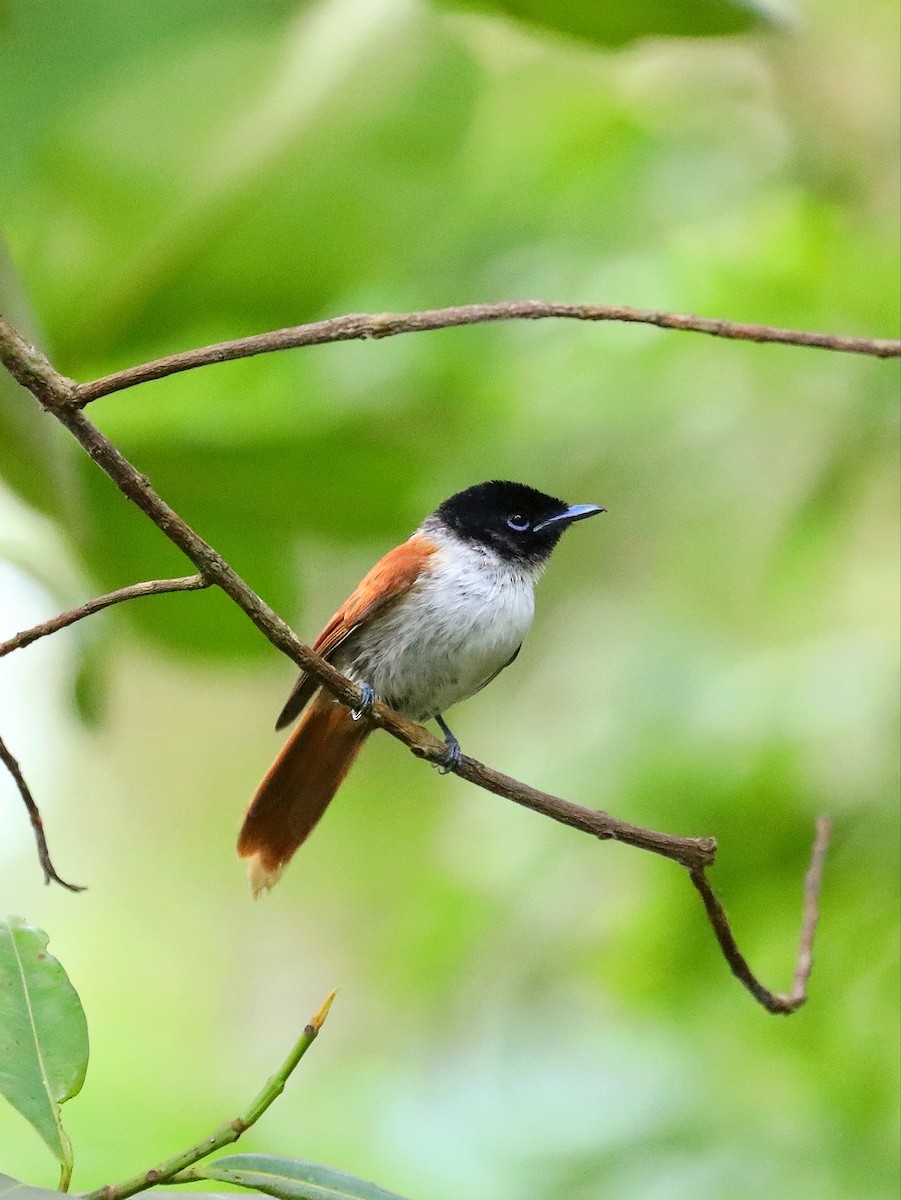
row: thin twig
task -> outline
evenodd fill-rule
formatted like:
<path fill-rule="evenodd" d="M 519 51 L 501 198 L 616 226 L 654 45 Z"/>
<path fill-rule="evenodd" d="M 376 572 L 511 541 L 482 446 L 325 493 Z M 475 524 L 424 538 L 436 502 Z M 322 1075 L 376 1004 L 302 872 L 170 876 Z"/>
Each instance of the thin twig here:
<path fill-rule="evenodd" d="M 813 964 L 813 945 L 819 918 L 819 898 L 825 861 L 832 830 L 832 823 L 827 817 L 818 817 L 816 824 L 816 835 L 808 869 L 804 882 L 803 902 L 803 914 L 795 972 L 790 997 L 797 1008 L 806 998 L 809 979 Z"/>
<path fill-rule="evenodd" d="M 0 316 L 0 357 L 12 374 L 63 424 L 114 483 L 194 563 L 204 578 L 216 584 L 239 606 L 268 640 L 318 681 L 342 703 L 355 708 L 362 702 L 361 689 L 299 640 L 283 620 L 257 596 L 220 555 L 162 500 L 147 480 L 86 417 L 77 403 L 86 393 L 56 371 L 48 361 Z M 797 989 L 806 994 L 820 874 L 828 829 L 821 825 L 806 886 L 803 932 L 793 991 L 788 1002 L 777 997 L 757 981 L 737 947 L 724 912 L 703 870 L 715 860 L 716 844 L 712 838 L 685 839 L 644 829 L 538 791 L 464 756 L 456 770 L 460 777 L 561 822 L 608 840 L 614 839 L 668 857 L 686 867 L 701 896 L 723 953 L 734 973 L 768 1012 L 790 1012 Z M 445 745 L 380 701 L 375 703 L 370 715 L 373 722 L 407 745 L 415 755 L 436 763 L 444 760 Z M 142 381 L 136 378 L 116 385 L 126 387 Z M 424 324 L 423 329 L 443 326 Z M 427 320 L 431 314 L 417 314 Z"/>
<path fill-rule="evenodd" d="M 0 658 L 15 650 L 23 648 L 43 637 L 56 632 L 82 619 L 113 605 L 141 597 L 184 591 L 200 590 L 211 586 L 211 582 L 199 574 L 186 577 L 140 582 L 97 597 L 76 608 L 21 632 L 4 642 L 0 642 Z"/>
<path fill-rule="evenodd" d="M 244 1114 L 224 1122 L 211 1133 L 181 1153 L 118 1184 L 110 1184 L 81 1196 L 81 1200 L 121 1200 L 160 1184 L 171 1183 L 182 1173 L 214 1152 L 234 1142 L 256 1122 L 284 1090 L 287 1081 L 317 1036 L 327 1016 L 336 993 L 332 991 L 308 1024 L 288 1057 L 275 1075 L 270 1078 Z"/>
<path fill-rule="evenodd" d="M 352 314 L 224 342 L 175 354 L 133 367 L 76 387 L 76 402 L 82 407 L 101 397 L 149 381 L 210 364 L 224 362 L 282 350 L 350 340 L 378 339 L 402 334 L 517 320 L 566 319 L 594 322 L 618 322 L 649 325 L 664 329 L 702 333 L 727 339 L 808 347 L 885 358 L 901 357 L 901 341 L 819 333 L 624 306 L 559 304 L 529 300 L 521 301 L 462 305 L 419 312 L 371 314 Z"/>
<path fill-rule="evenodd" d="M 72 892 L 79 892 L 85 890 L 82 886 L 67 882 L 56 872 L 51 859 L 40 812 L 21 771 L 19 764 L 0 737 L 0 759 L 6 767 L 16 784 L 29 816 L 37 846 L 39 860 L 43 870 L 45 883 L 48 884 L 52 881 Z"/>
<path fill-rule="evenodd" d="M 738 947 L 728 922 L 724 907 L 715 894 L 707 878 L 704 868 L 693 869 L 689 872 L 692 882 L 700 894 L 723 954 L 734 975 L 769 1013 L 788 1015 L 794 1012 L 807 1000 L 807 988 L 812 966 L 812 948 L 819 916 L 819 897 L 823 867 L 831 832 L 831 823 L 827 818 L 819 817 L 816 823 L 816 834 L 811 853 L 810 863 L 805 877 L 802 926 L 792 987 L 789 993 L 774 993 L 762 985 L 755 976 Z"/>

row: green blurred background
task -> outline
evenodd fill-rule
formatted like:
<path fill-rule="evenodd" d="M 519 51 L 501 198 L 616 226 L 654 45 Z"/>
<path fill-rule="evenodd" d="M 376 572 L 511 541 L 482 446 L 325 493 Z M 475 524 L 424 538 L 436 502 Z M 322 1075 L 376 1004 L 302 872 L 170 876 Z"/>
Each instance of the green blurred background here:
<path fill-rule="evenodd" d="M 722 850 L 714 875 L 745 953 L 772 987 L 789 985 L 814 815 L 835 817 L 810 1004 L 789 1020 L 765 1015 L 729 976 L 690 885 L 672 864 L 590 840 L 425 768 L 387 737 L 375 737 L 322 825 L 273 894 L 252 905 L 232 845 L 243 804 L 280 743 L 271 726 L 295 674 L 230 604 L 210 593 L 147 599 L 3 660 L 0 728 L 39 797 L 59 871 L 91 887 L 79 898 L 42 886 L 21 802 L 1 779 L 0 907 L 46 927 L 87 1008 L 93 1053 L 84 1093 L 66 1109 L 80 1190 L 126 1176 L 193 1141 L 252 1097 L 328 990 L 341 988 L 325 1033 L 281 1099 L 241 1145 L 329 1162 L 418 1200 L 868 1199 L 895 1196 L 898 1183 L 898 371 L 895 363 L 632 328 L 541 323 L 443 332 L 274 355 L 177 376 L 96 403 L 90 413 L 166 496 L 301 633 L 310 638 L 371 562 L 450 492 L 486 477 L 514 477 L 610 512 L 566 537 L 540 590 L 536 625 L 516 666 L 451 720 L 468 752 L 540 787 L 671 832 L 717 835 Z M 727 0 L 618 6 L 503 4 L 579 35 L 405 0 L 93 0 L 5 0 L 0 17 L 0 306 L 79 380 L 182 348 L 331 315 L 521 297 L 636 304 L 831 331 L 893 336 L 898 326 L 898 10 L 892 0 L 810 0 L 786 25 Z M 187 568 L 57 427 L 3 376 L 0 380 L 0 637 L 102 590 Z M 54 1164 L 19 1116 L 0 1105 L 0 1170 L 53 1187 Z M 748 28 L 733 37 L 635 37 Z"/>

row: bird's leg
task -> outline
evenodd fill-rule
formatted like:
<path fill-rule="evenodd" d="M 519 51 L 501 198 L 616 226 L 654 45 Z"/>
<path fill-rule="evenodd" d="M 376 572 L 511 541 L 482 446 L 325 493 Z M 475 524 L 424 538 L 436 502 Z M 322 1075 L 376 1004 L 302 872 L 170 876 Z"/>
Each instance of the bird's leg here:
<path fill-rule="evenodd" d="M 460 744 L 439 713 L 434 719 L 444 735 L 446 752 L 444 760 L 440 763 L 432 764 L 437 766 L 440 774 L 446 774 L 455 770 L 459 765 L 462 755 Z"/>
<path fill-rule="evenodd" d="M 371 686 L 366 681 L 360 681 L 359 685 L 361 692 L 361 697 L 359 705 L 355 708 L 351 710 L 351 716 L 354 721 L 358 721 L 365 716 L 371 711 L 375 698 L 375 694 Z"/>

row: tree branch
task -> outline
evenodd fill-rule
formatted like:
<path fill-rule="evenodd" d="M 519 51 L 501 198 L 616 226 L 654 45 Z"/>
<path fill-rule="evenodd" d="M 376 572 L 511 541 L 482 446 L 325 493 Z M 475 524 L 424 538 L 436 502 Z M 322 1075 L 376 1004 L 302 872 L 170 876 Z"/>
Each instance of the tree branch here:
<path fill-rule="evenodd" d="M 63 424 L 114 483 L 195 564 L 204 579 L 215 584 L 237 604 L 268 640 L 318 681 L 341 702 L 352 708 L 362 703 L 361 689 L 299 640 L 283 620 L 257 596 L 220 555 L 162 500 L 147 480 L 80 411 L 86 400 L 165 374 L 168 370 L 126 378 L 128 372 L 80 387 L 58 373 L 41 353 L 27 343 L 0 315 L 0 358 L 18 381 Z M 616 840 L 673 860 L 686 868 L 701 896 L 721 948 L 733 972 L 768 1011 L 789 1012 L 802 1003 L 808 980 L 820 877 L 828 828 L 822 825 L 806 887 L 804 930 L 790 999 L 778 998 L 757 981 L 738 949 L 723 910 L 704 873 L 714 861 L 717 843 L 711 838 L 680 838 L 635 826 L 600 811 L 588 809 L 537 790 L 464 756 L 455 771 L 461 778 L 603 840 Z M 408 746 L 415 755 L 437 764 L 444 761 L 444 744 L 378 700 L 371 709 L 371 720 Z M 399 318 L 381 318 L 380 333 L 369 332 L 367 336 L 446 326 L 435 322 L 435 314 L 423 313 L 399 319 L 410 323 L 401 330 L 390 325 Z M 481 314 L 480 320 L 510 319 L 511 312 L 491 316 L 497 306 L 474 306 L 460 312 Z M 206 351 L 199 351 L 199 359 L 172 369 L 186 369 L 223 358 L 202 358 Z M 517 316 L 574 315 L 568 310 L 562 313 L 519 311 Z M 367 322 L 373 318 L 339 318 L 336 325 L 353 320 Z M 318 340 L 341 340 L 341 335 Z M 344 338 L 365 335 L 345 333 Z"/>
<path fill-rule="evenodd" d="M 809 866 L 804 883 L 803 918 L 792 988 L 788 994 L 775 993 L 766 988 L 757 980 L 739 949 L 729 925 L 723 905 L 714 893 L 703 869 L 691 869 L 689 873 L 693 884 L 700 894 L 723 954 L 732 972 L 762 1006 L 770 1013 L 787 1015 L 797 1010 L 807 1000 L 807 987 L 812 967 L 812 948 L 819 916 L 819 897 L 823 867 L 831 833 L 831 823 L 827 818 L 819 817 L 816 823 L 816 833 Z"/>
<path fill-rule="evenodd" d="M 83 1195 L 80 1200 L 122 1200 L 159 1184 L 188 1181 L 202 1176 L 186 1175 L 184 1179 L 177 1177 L 214 1152 L 238 1140 L 241 1135 L 253 1126 L 283 1091 L 288 1079 L 317 1036 L 327 1016 L 336 993 L 332 991 L 308 1024 L 288 1057 L 275 1075 L 271 1077 L 244 1114 L 224 1122 L 210 1134 L 179 1154 L 118 1184 L 108 1185 Z"/>
<path fill-rule="evenodd" d="M 667 329 L 701 333 L 727 339 L 808 347 L 885 358 L 901 357 L 901 341 L 826 334 L 622 306 L 556 304 L 533 300 L 465 305 L 410 313 L 352 314 L 215 344 L 164 357 L 75 387 L 75 401 L 81 408 L 96 399 L 136 385 L 203 366 L 282 350 L 342 341 L 378 339 L 402 334 L 517 320 L 566 319 L 594 322 L 616 322 L 642 324 Z"/>
<path fill-rule="evenodd" d="M 264 635 L 302 669 L 317 678 L 338 700 L 352 708 L 361 702 L 360 688 L 298 639 L 284 621 L 238 576 L 226 561 L 159 497 L 144 477 L 69 399 L 71 392 L 63 379 L 54 380 L 44 373 L 37 397 L 61 422 L 128 498 L 137 505 L 197 567 L 202 575 L 229 595 Z M 575 805 L 522 784 L 464 756 L 456 770 L 460 777 L 602 839 L 615 839 L 671 858 L 690 868 L 710 864 L 716 852 L 713 839 L 686 839 L 645 830 L 601 812 Z M 370 719 L 429 762 L 442 763 L 447 752 L 443 742 L 378 700 L 372 708 Z"/>
<path fill-rule="evenodd" d="M 50 856 L 40 812 L 21 771 L 18 763 L 0 737 L 0 760 L 6 767 L 16 784 L 29 816 L 37 846 L 39 860 L 43 871 L 46 885 L 52 881 L 73 892 L 79 892 L 85 890 L 82 886 L 69 883 L 59 876 L 54 867 Z"/>
<path fill-rule="evenodd" d="M 0 658 L 15 650 L 23 648 L 45 636 L 52 634 L 82 619 L 113 605 L 141 597 L 183 591 L 201 590 L 212 585 L 202 574 L 187 577 L 140 582 L 97 597 L 76 608 L 19 633 L 4 642 L 0 642 Z"/>

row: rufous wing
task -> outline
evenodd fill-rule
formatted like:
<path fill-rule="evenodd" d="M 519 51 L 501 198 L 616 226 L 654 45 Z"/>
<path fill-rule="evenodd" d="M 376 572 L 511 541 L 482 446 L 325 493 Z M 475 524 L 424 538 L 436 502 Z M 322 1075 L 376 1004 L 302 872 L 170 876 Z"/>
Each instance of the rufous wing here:
<path fill-rule="evenodd" d="M 372 619 L 403 596 L 413 585 L 438 547 L 421 533 L 414 535 L 384 555 L 367 574 L 355 590 L 319 634 L 312 648 L 323 657 L 329 660 L 335 652 L 360 625 Z M 280 730 L 293 722 L 311 699 L 320 685 L 315 678 L 302 672 L 276 723 L 276 729 Z"/>

